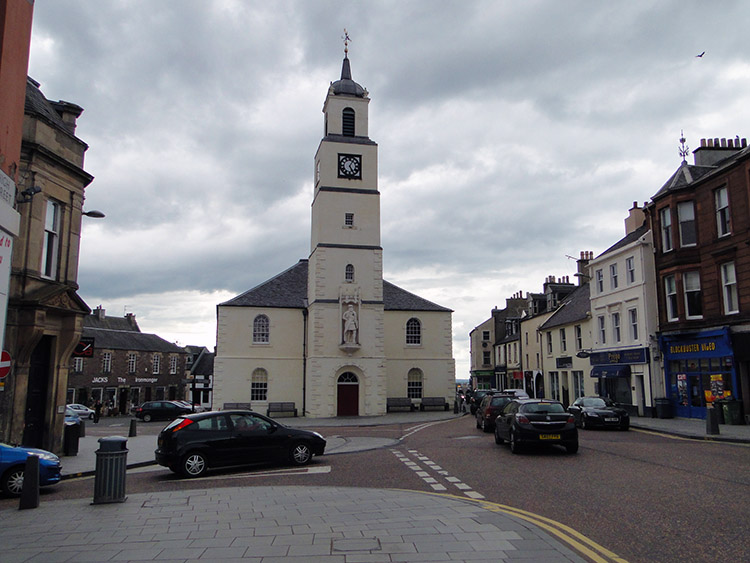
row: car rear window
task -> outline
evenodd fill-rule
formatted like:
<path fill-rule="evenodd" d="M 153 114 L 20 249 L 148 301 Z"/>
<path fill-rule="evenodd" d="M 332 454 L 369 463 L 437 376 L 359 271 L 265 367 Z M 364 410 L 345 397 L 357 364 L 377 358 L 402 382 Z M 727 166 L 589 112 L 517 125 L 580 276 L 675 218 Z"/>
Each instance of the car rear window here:
<path fill-rule="evenodd" d="M 510 397 L 501 397 L 493 396 L 491 403 L 491 406 L 502 406 L 508 403 L 511 399 Z"/>
<path fill-rule="evenodd" d="M 520 411 L 527 413 L 564 413 L 565 411 L 561 403 L 529 403 L 521 406 Z"/>

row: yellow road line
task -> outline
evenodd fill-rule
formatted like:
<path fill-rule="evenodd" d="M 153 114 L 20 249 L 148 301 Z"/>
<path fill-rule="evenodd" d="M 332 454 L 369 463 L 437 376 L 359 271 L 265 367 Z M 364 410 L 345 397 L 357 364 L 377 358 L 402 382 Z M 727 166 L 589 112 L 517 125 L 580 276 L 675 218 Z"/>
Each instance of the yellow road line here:
<path fill-rule="evenodd" d="M 415 492 L 477 503 L 487 510 L 494 512 L 501 512 L 527 521 L 547 531 L 572 548 L 596 563 L 628 563 L 624 559 L 570 527 L 554 520 L 520 509 L 484 500 L 478 500 L 450 494 L 399 489 L 404 491 Z"/>

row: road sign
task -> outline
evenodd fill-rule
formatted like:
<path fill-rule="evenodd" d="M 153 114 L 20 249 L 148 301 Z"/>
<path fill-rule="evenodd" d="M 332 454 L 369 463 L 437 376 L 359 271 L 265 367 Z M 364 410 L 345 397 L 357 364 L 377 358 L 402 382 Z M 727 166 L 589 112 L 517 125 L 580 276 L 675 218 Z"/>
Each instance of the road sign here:
<path fill-rule="evenodd" d="M 9 374 L 11 366 L 11 355 L 6 351 L 4 349 L 0 355 L 0 379 L 3 379 Z"/>

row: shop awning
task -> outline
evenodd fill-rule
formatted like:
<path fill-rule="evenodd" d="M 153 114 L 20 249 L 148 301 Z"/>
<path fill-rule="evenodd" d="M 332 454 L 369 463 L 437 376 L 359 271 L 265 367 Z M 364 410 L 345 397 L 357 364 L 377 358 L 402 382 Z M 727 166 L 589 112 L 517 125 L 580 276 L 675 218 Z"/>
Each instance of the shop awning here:
<path fill-rule="evenodd" d="M 599 378 L 602 377 L 606 378 L 621 377 L 629 377 L 631 374 L 631 370 L 629 365 L 618 365 L 610 364 L 608 365 L 602 365 L 594 366 L 591 371 L 591 377 L 595 377 Z"/>

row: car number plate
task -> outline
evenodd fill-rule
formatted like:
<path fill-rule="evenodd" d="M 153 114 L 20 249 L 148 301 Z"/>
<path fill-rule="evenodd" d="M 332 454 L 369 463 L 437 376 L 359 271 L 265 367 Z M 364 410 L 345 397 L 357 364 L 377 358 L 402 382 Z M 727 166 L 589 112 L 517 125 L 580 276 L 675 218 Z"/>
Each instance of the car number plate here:
<path fill-rule="evenodd" d="M 605 418 L 605 422 L 617 422 L 619 419 L 616 417 L 607 417 L 609 418 Z"/>
<path fill-rule="evenodd" d="M 558 434 L 540 434 L 539 437 L 540 440 L 558 440 L 562 437 Z"/>

